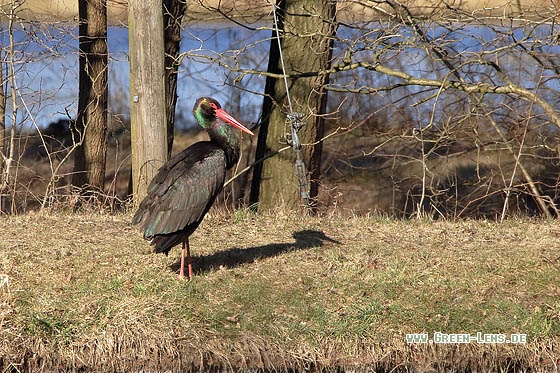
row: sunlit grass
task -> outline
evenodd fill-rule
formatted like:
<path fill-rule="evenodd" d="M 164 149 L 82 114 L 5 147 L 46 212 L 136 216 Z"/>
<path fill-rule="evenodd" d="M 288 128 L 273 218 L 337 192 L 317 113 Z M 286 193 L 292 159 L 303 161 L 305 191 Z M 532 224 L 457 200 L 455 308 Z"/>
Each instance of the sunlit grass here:
<path fill-rule="evenodd" d="M 0 345 L 0 360 L 4 365 L 35 353 L 44 363 L 101 370 L 117 363 L 120 368 L 173 369 L 183 364 L 250 367 L 366 366 L 379 363 L 388 368 L 408 360 L 407 366 L 451 364 L 445 351 L 462 351 L 470 356 L 491 356 L 497 367 L 509 360 L 513 350 L 524 364 L 548 367 L 553 364 L 560 328 L 558 237 L 560 230 L 554 221 L 514 220 L 501 224 L 479 221 L 444 222 L 424 221 L 396 221 L 378 218 L 326 218 L 296 217 L 283 214 L 260 216 L 245 210 L 228 217 L 214 212 L 191 238 L 196 276 L 191 282 L 179 282 L 175 276 L 180 250 L 174 248 L 168 257 L 154 254 L 126 215 L 27 215 L 0 219 L 0 273 L 9 275 L 10 287 L 1 289 L 0 334 L 7 342 Z M 405 333 L 527 333 L 528 345 L 438 345 L 435 356 L 433 346 L 405 345 Z M 140 356 L 137 360 L 127 360 L 131 355 Z M 464 360 L 467 367 L 475 360 Z"/>

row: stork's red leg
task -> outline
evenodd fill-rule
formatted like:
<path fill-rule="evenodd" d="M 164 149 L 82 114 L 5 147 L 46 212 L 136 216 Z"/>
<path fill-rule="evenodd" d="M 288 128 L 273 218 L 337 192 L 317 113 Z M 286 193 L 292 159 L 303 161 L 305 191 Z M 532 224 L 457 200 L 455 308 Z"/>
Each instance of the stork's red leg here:
<path fill-rule="evenodd" d="M 181 263 L 180 272 L 177 278 L 181 280 L 185 278 L 185 255 L 186 257 L 187 264 L 188 270 L 188 278 L 192 280 L 193 274 L 192 267 L 192 263 L 190 255 L 190 247 L 188 239 L 188 237 L 182 244 Z"/>
<path fill-rule="evenodd" d="M 181 261 L 180 271 L 178 276 L 177 276 L 180 280 L 184 279 L 185 275 L 184 274 L 185 254 L 185 240 L 182 244 Z M 187 241 L 188 243 L 188 238 Z"/>
<path fill-rule="evenodd" d="M 188 275 L 189 279 L 192 279 L 193 275 L 192 264 L 190 253 L 190 247 L 188 237 L 185 241 L 186 245 L 187 261 L 188 271 Z"/>

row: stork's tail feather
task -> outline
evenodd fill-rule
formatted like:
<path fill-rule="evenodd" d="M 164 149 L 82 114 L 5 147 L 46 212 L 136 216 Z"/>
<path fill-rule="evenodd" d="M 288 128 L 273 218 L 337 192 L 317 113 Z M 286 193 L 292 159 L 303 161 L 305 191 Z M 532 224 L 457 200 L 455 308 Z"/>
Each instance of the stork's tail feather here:
<path fill-rule="evenodd" d="M 198 224 L 194 226 L 190 226 L 183 230 L 176 232 L 168 234 L 162 234 L 156 235 L 152 237 L 144 237 L 150 241 L 150 245 L 154 246 L 154 252 L 159 253 L 164 253 L 167 255 L 170 250 L 175 246 L 180 244 L 197 228 Z"/>

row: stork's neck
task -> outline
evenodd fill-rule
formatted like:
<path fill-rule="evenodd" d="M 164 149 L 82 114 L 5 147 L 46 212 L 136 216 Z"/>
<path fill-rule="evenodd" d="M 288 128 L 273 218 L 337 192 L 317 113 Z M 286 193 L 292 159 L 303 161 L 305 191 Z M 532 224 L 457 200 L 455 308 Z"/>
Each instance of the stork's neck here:
<path fill-rule="evenodd" d="M 220 148 L 224 150 L 226 157 L 226 168 L 228 169 L 234 166 L 239 159 L 240 147 L 238 138 L 235 129 L 230 126 L 219 119 L 217 119 L 207 130 L 211 140 L 217 144 Z"/>

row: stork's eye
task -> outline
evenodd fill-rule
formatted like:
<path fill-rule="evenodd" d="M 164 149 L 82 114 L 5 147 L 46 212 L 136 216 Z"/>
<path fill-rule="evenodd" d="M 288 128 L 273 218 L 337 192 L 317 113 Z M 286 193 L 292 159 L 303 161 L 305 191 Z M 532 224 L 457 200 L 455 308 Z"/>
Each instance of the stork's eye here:
<path fill-rule="evenodd" d="M 217 110 L 218 108 L 216 104 L 212 102 L 208 105 L 210 105 L 210 108 L 211 106 L 213 110 Z"/>

